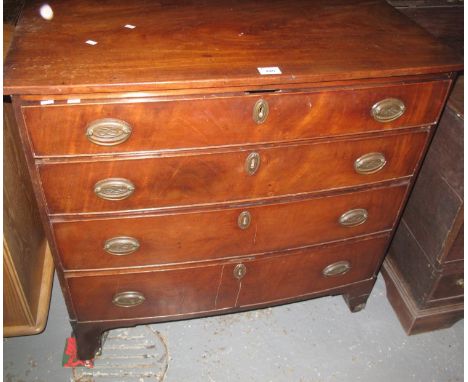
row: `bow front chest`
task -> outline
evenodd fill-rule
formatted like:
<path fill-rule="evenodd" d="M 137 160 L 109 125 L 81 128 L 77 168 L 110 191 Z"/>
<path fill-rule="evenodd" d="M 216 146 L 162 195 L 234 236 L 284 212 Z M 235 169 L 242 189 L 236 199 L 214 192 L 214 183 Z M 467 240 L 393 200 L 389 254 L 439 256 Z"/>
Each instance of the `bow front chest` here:
<path fill-rule="evenodd" d="M 52 1 L 45 11 L 40 2 L 29 4 L 23 12 L 5 67 L 4 92 L 12 96 L 22 142 L 82 360 L 93 357 L 103 332 L 111 328 L 246 310 L 327 295 L 342 294 L 353 312 L 364 307 L 457 70 L 462 69 L 461 59 L 383 1 L 248 1 L 244 0 L 164 1 L 75 1 Z"/>

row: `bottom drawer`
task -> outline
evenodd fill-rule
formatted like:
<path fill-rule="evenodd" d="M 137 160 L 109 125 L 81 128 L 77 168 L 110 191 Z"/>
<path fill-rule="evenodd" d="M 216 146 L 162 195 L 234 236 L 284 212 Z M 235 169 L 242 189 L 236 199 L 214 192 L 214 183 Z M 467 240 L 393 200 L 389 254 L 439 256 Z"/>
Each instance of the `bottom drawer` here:
<path fill-rule="evenodd" d="M 266 257 L 255 260 L 242 262 L 246 268 L 246 274 L 240 281 L 237 293 L 236 306 L 247 306 L 289 299 L 317 292 L 324 292 L 330 289 L 368 279 L 376 273 L 384 254 L 388 240 L 388 235 L 377 239 L 367 239 L 352 243 L 327 246 L 313 250 L 301 250 L 290 256 Z M 232 274 L 229 268 L 224 272 L 228 276 Z"/>
<path fill-rule="evenodd" d="M 235 261 L 199 266 L 145 270 L 135 272 L 110 275 L 75 276 L 68 278 L 73 303 L 79 321 L 175 316 L 197 313 L 204 313 L 229 308 L 262 304 L 291 299 L 318 292 L 322 292 L 372 277 L 378 268 L 387 244 L 388 236 L 380 236 L 356 241 L 309 248 L 269 255 L 239 259 Z"/>
<path fill-rule="evenodd" d="M 463 296 L 464 292 L 464 275 L 463 271 L 450 274 L 442 275 L 437 281 L 431 295 L 430 301 L 459 297 Z"/>

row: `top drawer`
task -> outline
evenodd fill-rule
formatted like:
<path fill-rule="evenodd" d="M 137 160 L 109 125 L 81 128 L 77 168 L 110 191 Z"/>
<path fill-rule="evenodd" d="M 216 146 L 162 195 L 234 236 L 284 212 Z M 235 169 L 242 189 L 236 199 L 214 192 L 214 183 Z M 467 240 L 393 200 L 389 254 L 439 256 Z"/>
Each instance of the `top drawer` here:
<path fill-rule="evenodd" d="M 250 94 L 207 98 L 161 99 L 152 98 L 103 103 L 59 104 L 48 106 L 23 106 L 22 110 L 32 143 L 35 156 L 89 155 L 114 153 L 231 145 L 255 143 L 287 141 L 385 130 L 408 126 L 427 125 L 436 122 L 450 82 L 446 80 L 412 84 L 391 85 L 372 88 L 344 89 L 311 92 Z M 389 119 L 403 111 L 402 115 L 392 121 L 378 121 L 372 113 L 374 105 L 386 99 L 395 99 L 402 102 L 381 104 L 377 107 L 380 118 Z"/>

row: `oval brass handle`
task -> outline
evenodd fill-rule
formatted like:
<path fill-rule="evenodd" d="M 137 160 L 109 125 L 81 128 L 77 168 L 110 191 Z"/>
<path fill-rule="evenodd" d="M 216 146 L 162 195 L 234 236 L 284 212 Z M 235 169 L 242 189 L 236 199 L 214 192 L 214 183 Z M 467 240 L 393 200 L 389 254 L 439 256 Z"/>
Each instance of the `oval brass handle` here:
<path fill-rule="evenodd" d="M 260 165 L 261 160 L 260 158 L 260 154 L 256 152 L 251 152 L 247 157 L 245 161 L 244 169 L 248 175 L 254 175 L 257 171 Z"/>
<path fill-rule="evenodd" d="M 135 188 L 132 182 L 126 179 L 122 178 L 109 178 L 97 182 L 94 186 L 94 191 L 97 196 L 103 199 L 112 201 L 117 200 L 121 200 L 127 198 L 134 192 Z"/>
<path fill-rule="evenodd" d="M 246 266 L 243 264 L 237 264 L 234 269 L 233 272 L 234 277 L 239 280 L 243 278 L 245 276 L 246 272 Z"/>
<path fill-rule="evenodd" d="M 106 118 L 102 119 L 99 119 L 92 122 L 86 127 L 86 136 L 92 143 L 103 146 L 112 146 L 120 144 L 126 141 L 130 136 L 132 132 L 132 127 L 126 122 L 118 119 L 110 118 Z"/>
<path fill-rule="evenodd" d="M 117 306 L 120 307 L 134 307 L 141 304 L 145 301 L 145 298 L 143 294 L 139 292 L 135 291 L 128 291 L 124 292 L 118 293 L 113 296 L 112 303 Z"/>
<path fill-rule="evenodd" d="M 464 287 L 464 278 L 460 278 L 456 280 L 455 283 L 458 286 L 462 288 Z"/>
<path fill-rule="evenodd" d="M 367 220 L 368 216 L 368 211 L 365 209 L 360 208 L 358 209 L 353 209 L 346 212 L 341 215 L 339 219 L 339 224 L 343 226 L 349 227 L 356 226 L 362 224 Z"/>
<path fill-rule="evenodd" d="M 371 109 L 371 114 L 376 121 L 384 123 L 393 121 L 397 119 L 403 115 L 406 111 L 406 107 L 403 101 L 399 99 L 393 98 L 388 98 L 380 101 L 374 104 Z"/>
<path fill-rule="evenodd" d="M 244 230 L 248 228 L 251 222 L 251 215 L 248 211 L 244 211 L 240 213 L 238 217 L 238 227 Z"/>
<path fill-rule="evenodd" d="M 326 277 L 330 277 L 342 275 L 346 273 L 351 269 L 351 265 L 349 261 L 338 261 L 340 262 L 333 263 L 327 266 L 322 270 L 322 274 Z"/>
<path fill-rule="evenodd" d="M 260 124 L 264 123 L 268 116 L 269 112 L 269 106 L 267 101 L 263 99 L 259 99 L 255 104 L 253 110 L 253 119 L 255 123 Z"/>
<path fill-rule="evenodd" d="M 120 256 L 132 254 L 140 248 L 140 244 L 138 240 L 132 237 L 121 236 L 119 237 L 114 237 L 105 241 L 104 246 L 104 250 L 108 253 L 112 255 Z"/>
<path fill-rule="evenodd" d="M 371 152 L 373 153 L 368 153 L 362 156 L 355 160 L 354 167 L 356 172 L 360 174 L 372 174 L 377 172 L 381 170 L 386 164 L 386 159 L 383 153 L 376 152 Z"/>

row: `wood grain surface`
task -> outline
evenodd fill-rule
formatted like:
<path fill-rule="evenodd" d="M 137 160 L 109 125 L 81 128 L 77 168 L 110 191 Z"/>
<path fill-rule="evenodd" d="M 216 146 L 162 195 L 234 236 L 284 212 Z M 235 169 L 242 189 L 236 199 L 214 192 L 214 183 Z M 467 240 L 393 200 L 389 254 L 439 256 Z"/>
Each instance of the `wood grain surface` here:
<path fill-rule="evenodd" d="M 3 212 L 3 233 L 9 253 L 13 256 L 11 260 L 15 268 L 26 299 L 32 310 L 31 314 L 35 316 L 39 297 L 38 285 L 41 283 L 42 269 L 44 262 L 44 232 L 42 228 L 37 205 L 19 139 L 11 103 L 4 103 L 3 153 L 4 157 L 3 166 L 3 201 L 4 205 Z"/>
<path fill-rule="evenodd" d="M 269 301 L 291 298 L 352 283 L 372 277 L 380 261 L 380 256 L 386 244 L 387 237 L 372 239 L 345 245 L 337 245 L 315 249 L 304 249 L 273 257 L 206 266 L 190 266 L 183 268 L 116 275 L 76 277 L 67 278 L 80 321 L 147 317 L 152 316 L 173 316 L 253 304 L 259 304 Z M 112 302 L 113 295 L 127 291 L 136 291 L 142 293 L 146 299 L 141 305 L 129 308 L 116 307 Z M 343 275 L 334 277 L 324 277 L 321 272 L 328 265 L 338 261 L 350 261 L 351 269 Z M 247 269 L 245 277 L 238 281 L 234 276 L 233 270 L 237 263 L 243 263 Z"/>
<path fill-rule="evenodd" d="M 432 141 L 411 196 L 406 207 L 404 219 L 418 244 L 423 250 L 429 261 L 437 267 L 444 263 L 451 250 L 452 245 L 463 224 L 464 216 L 464 122 L 451 108 L 447 107 Z M 463 261 L 463 251 L 451 255 L 452 260 L 456 258 Z"/>
<path fill-rule="evenodd" d="M 350 2 L 346 0 L 289 2 L 281 0 L 258 1 L 254 2 L 245 0 L 164 1 L 151 3 L 141 0 L 131 2 L 120 0 L 103 2 L 71 1 L 49 1 L 54 17 L 49 21 L 38 14 L 43 1 L 32 1 L 25 9 L 17 28 L 17 35 L 5 64 L 4 92 L 18 94 L 52 94 L 188 88 L 288 84 L 455 71 L 462 69 L 462 59 L 423 30 L 401 15 L 383 0 Z M 257 67 L 280 67 L 280 75 L 260 75 Z M 90 40 L 98 43 L 93 45 L 86 44 Z M 134 29 L 125 28 L 129 23 Z"/>
<path fill-rule="evenodd" d="M 142 216 L 120 219 L 105 219 L 58 223 L 54 225 L 55 238 L 66 270 L 77 269 L 112 268 L 193 261 L 204 261 L 217 258 L 233 257 L 269 251 L 291 248 L 352 237 L 392 229 L 406 191 L 406 186 L 400 186 L 346 194 L 332 197 L 325 197 L 298 202 L 186 214 L 180 213 L 149 217 Z M 139 241 L 140 247 L 138 251 L 124 256 L 111 255 L 103 250 L 105 240 L 121 236 L 133 237 Z M 368 212 L 368 218 L 365 223 L 352 227 L 344 227 L 337 222 L 343 213 L 356 208 L 365 208 Z M 240 229 L 238 225 L 238 215 L 247 210 L 251 216 L 251 223 L 247 229 Z"/>
<path fill-rule="evenodd" d="M 42 331 L 46 324 L 54 270 L 49 249 L 41 222 L 25 158 L 19 137 L 11 102 L 3 102 L 3 227 L 4 299 L 3 308 L 5 313 L 3 326 L 4 336 L 12 336 L 36 334 Z"/>
<path fill-rule="evenodd" d="M 3 308 L 4 312 L 3 317 L 3 322 L 4 330 L 8 332 L 9 328 L 32 326 L 34 325 L 34 319 L 31 312 L 31 309 L 28 304 L 28 297 L 30 296 L 25 295 L 25 291 L 19 276 L 25 276 L 18 273 L 13 262 L 11 253 L 5 240 L 3 240 Z"/>
<path fill-rule="evenodd" d="M 239 150 L 227 153 L 153 158 L 89 162 L 46 164 L 39 168 L 49 211 L 53 214 L 120 211 L 154 208 L 208 204 L 299 194 L 330 189 L 337 189 L 395 179 L 412 175 L 428 137 L 427 131 L 418 133 L 306 145 L 298 145 L 252 150 Z M 135 187 L 134 193 L 124 200 L 104 200 L 95 195 L 94 187 L 97 182 L 109 178 L 120 178 L 129 180 Z M 387 163 L 382 170 L 373 174 L 358 174 L 353 167 L 355 162 L 361 155 L 378 151 L 386 156 Z M 260 167 L 254 175 L 250 175 L 244 170 L 247 157 L 255 151 L 260 157 Z"/>
<path fill-rule="evenodd" d="M 107 100 L 78 104 L 58 104 L 50 106 L 25 106 L 22 111 L 30 135 L 35 156 L 75 156 L 206 147 L 286 141 L 392 130 L 397 128 L 432 124 L 437 121 L 440 108 L 449 88 L 450 80 L 418 83 L 400 83 L 369 88 L 370 84 L 330 90 L 311 89 L 307 92 L 273 93 L 227 95 L 215 97 L 171 97 Z M 91 122 L 105 118 L 112 118 L 124 121 L 131 125 L 133 130 L 128 140 L 123 143 L 112 146 L 100 146 L 89 141 L 86 135 L 87 128 Z M 371 107 L 378 102 L 388 98 L 397 98 L 404 102 L 406 110 L 402 116 L 394 121 L 382 123 L 375 120 L 371 114 Z M 265 122 L 259 125 L 253 119 L 254 104 L 261 99 L 269 103 L 269 113 Z"/>

